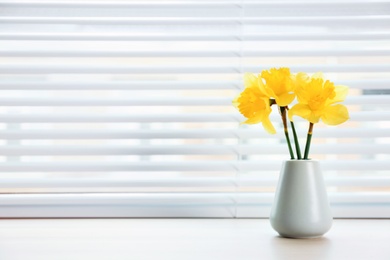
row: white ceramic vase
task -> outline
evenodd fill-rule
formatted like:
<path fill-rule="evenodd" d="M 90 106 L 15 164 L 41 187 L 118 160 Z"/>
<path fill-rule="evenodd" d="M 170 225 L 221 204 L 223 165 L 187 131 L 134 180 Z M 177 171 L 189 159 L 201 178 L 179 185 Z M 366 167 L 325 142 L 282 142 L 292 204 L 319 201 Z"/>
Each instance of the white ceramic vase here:
<path fill-rule="evenodd" d="M 319 237 L 326 233 L 331 227 L 333 219 L 319 162 L 314 160 L 290 160 L 283 163 L 275 196 L 271 211 L 270 220 L 272 226 L 282 237 L 299 238 L 312 238 Z"/>

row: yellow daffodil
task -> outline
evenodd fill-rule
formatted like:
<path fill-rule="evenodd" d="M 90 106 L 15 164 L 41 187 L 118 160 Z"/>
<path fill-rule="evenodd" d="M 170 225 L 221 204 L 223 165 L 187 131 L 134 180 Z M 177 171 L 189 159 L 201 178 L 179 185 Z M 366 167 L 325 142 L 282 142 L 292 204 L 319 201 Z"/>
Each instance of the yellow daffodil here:
<path fill-rule="evenodd" d="M 304 73 L 298 73 L 295 78 L 296 90 L 297 100 L 298 98 L 298 104 L 294 105 L 289 111 L 289 118 L 291 122 L 294 115 L 299 116 L 307 120 L 311 123 L 318 123 L 320 119 L 326 124 L 331 125 L 337 125 L 342 123 L 349 119 L 348 109 L 343 105 L 334 103 L 342 102 L 346 97 L 349 88 L 340 85 L 336 86 L 328 80 L 324 80 L 321 74 L 317 73 L 310 77 Z"/>
<path fill-rule="evenodd" d="M 345 100 L 348 90 L 346 86 L 336 85 L 335 87 L 334 83 L 323 79 L 322 73 L 316 73 L 310 77 L 305 73 L 301 72 L 296 74 L 291 74 L 289 68 L 272 68 L 269 70 L 264 70 L 257 76 L 253 74 L 246 73 L 244 77 L 245 88 L 234 100 L 232 104 L 248 119 L 241 124 L 253 124 L 262 123 L 264 127 L 268 132 L 273 134 L 276 132 L 269 118 L 271 111 L 271 106 L 276 103 L 279 109 L 284 129 L 284 131 L 291 159 L 295 159 L 294 153 L 289 136 L 287 120 L 287 112 L 290 121 L 294 139 L 296 154 L 298 160 L 308 160 L 309 156 L 314 124 L 322 120 L 325 124 L 332 125 L 337 125 L 342 123 L 349 119 L 348 109 L 343 105 L 338 103 Z M 294 114 L 310 121 L 303 158 L 301 151 L 293 120 Z M 288 106 L 294 101 L 296 96 L 298 102 L 290 110 Z"/>
<path fill-rule="evenodd" d="M 293 77 L 290 73 L 289 68 L 281 68 L 277 69 L 272 67 L 270 70 L 263 70 L 258 77 L 264 80 L 264 84 L 260 84 L 261 89 L 264 94 L 271 99 L 275 99 L 278 106 L 284 107 L 288 105 L 293 101 L 295 97 L 294 90 L 294 84 Z"/>
<path fill-rule="evenodd" d="M 234 99 L 233 104 L 240 112 L 243 115 L 248 119 L 241 124 L 256 124 L 261 122 L 266 131 L 272 134 L 277 133 L 269 118 L 271 112 L 270 101 L 268 97 L 261 91 L 261 87 L 262 83 L 258 78 L 259 77 L 249 73 L 245 73 L 244 79 L 245 89 Z"/>

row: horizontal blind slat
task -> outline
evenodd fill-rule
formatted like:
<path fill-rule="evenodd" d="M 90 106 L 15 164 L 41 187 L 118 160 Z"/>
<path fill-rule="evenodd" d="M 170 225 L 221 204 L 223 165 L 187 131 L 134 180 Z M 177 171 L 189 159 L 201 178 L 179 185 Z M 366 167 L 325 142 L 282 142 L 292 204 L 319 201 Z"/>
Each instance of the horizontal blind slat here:
<path fill-rule="evenodd" d="M 9 81 L 5 80 L 0 82 L 0 89 L 5 90 L 158 90 L 160 91 L 184 89 L 201 90 L 234 89 L 238 90 L 244 88 L 244 83 L 240 80 L 219 80 L 201 81 L 197 80 L 159 81 L 104 81 L 106 80 L 98 81 L 67 82 L 63 81 L 58 82 L 32 81 Z M 390 79 L 359 79 L 357 80 L 338 80 L 337 84 L 349 86 L 350 88 L 361 89 L 388 89 L 390 85 Z"/>
<path fill-rule="evenodd" d="M 245 50 L 241 51 L 237 50 L 230 50 L 222 51 L 218 50 L 194 51 L 134 51 L 123 50 L 121 51 L 115 50 L 54 50 L 56 51 L 48 50 L 0 50 L 0 56 L 5 57 L 81 57 L 79 58 L 88 57 L 144 57 L 148 58 L 153 57 L 312 57 L 333 56 L 337 56 L 341 57 L 346 56 L 390 56 L 390 50 L 384 49 L 377 49 L 373 50 L 367 49 L 350 49 L 314 50 L 309 50 L 290 50 L 286 51 L 282 50 Z"/>
<path fill-rule="evenodd" d="M 147 178 L 122 178 L 118 179 L 102 178 L 84 178 L 76 181 L 69 178 L 43 179 L 24 178 L 21 180 L 8 178 L 0 182 L 0 188 L 6 188 L 10 189 L 15 188 L 75 188 L 79 187 L 82 188 L 93 187 L 97 188 L 102 187 L 106 188 L 125 187 L 133 187 L 137 188 L 144 187 L 234 187 L 238 185 L 241 187 L 259 187 L 276 186 L 278 179 L 275 177 L 264 178 L 257 177 L 241 179 L 226 177 L 208 177 L 204 178 L 200 177 L 171 178 L 167 179 L 161 178 Z M 328 177 L 324 172 L 324 179 L 327 186 L 350 187 L 386 187 L 390 186 L 390 177 L 385 176 L 381 177 Z"/>
<path fill-rule="evenodd" d="M 243 194 L 239 196 L 229 193 L 220 194 L 216 193 L 205 196 L 201 193 L 173 194 L 132 194 L 94 194 L 82 195 L 76 194 L 4 194 L 2 202 L 4 203 L 0 216 L 5 218 L 36 217 L 106 217 L 202 217 L 223 217 L 227 218 L 240 217 L 259 217 L 259 210 L 261 211 L 260 216 L 266 217 L 269 213 L 273 197 L 272 193 L 258 194 Z M 330 194 L 330 202 L 336 217 L 349 217 L 352 210 L 355 217 L 377 217 L 386 218 L 390 213 L 388 209 L 379 205 L 388 205 L 388 195 L 381 193 L 377 194 L 361 193 L 347 194 Z M 59 210 L 66 206 L 67 211 Z M 15 206 L 21 210 L 13 211 Z M 363 197 L 365 201 L 358 201 Z"/>
<path fill-rule="evenodd" d="M 210 145 L 206 144 L 198 145 L 189 145 L 184 145 L 118 145 L 82 145 L 84 146 L 71 145 L 1 145 L 0 155 L 7 156 L 39 156 L 46 155 L 50 156 L 67 155 L 75 156 L 84 155 L 175 155 L 228 155 L 251 154 L 265 155 L 274 154 L 285 154 L 288 146 L 280 144 L 272 144 L 252 145 Z M 388 144 L 349 144 L 337 144 L 337 148 L 332 144 L 318 144 L 311 148 L 311 154 L 359 154 L 366 155 L 368 150 L 372 154 L 384 154 L 388 152 Z"/>
<path fill-rule="evenodd" d="M 46 123 L 44 122 L 61 123 L 69 122 L 78 123 L 103 123 L 122 123 L 137 122 L 141 123 L 164 122 L 234 122 L 236 123 L 244 121 L 244 117 L 236 113 L 191 113 L 183 114 L 179 113 L 163 114 L 149 114 L 133 115 L 113 114 L 97 115 L 92 113 L 88 114 L 84 113 L 72 114 L 57 113 L 55 114 L 23 114 L 7 115 L 0 114 L 0 122 L 13 123 Z M 361 121 L 365 122 L 376 121 L 390 121 L 390 112 L 384 111 L 363 111 L 361 112 L 350 112 L 351 121 Z M 273 113 L 270 118 L 275 121 L 280 119 L 279 115 Z"/>
<path fill-rule="evenodd" d="M 103 203 L 113 205 L 125 205 L 124 202 L 129 206 L 143 204 L 148 201 L 156 205 L 169 205 L 181 203 L 191 203 L 198 202 L 197 199 L 202 199 L 203 205 L 219 203 L 234 205 L 237 194 L 233 193 L 190 193 L 186 193 L 166 194 L 162 193 L 150 194 L 125 194 L 121 193 L 117 194 L 86 194 L 81 197 L 77 194 L 6 194 L 2 195 L 1 202 L 3 206 L 11 205 L 26 204 L 38 206 L 39 205 L 94 205 Z M 389 203 L 389 194 L 385 193 L 377 193 L 371 194 L 366 192 L 362 192 L 350 194 L 341 194 L 332 192 L 329 195 L 331 203 Z M 241 193 L 239 197 L 241 201 L 245 200 L 249 204 L 256 205 L 260 201 L 264 203 L 272 203 L 274 195 L 271 193 L 249 193 Z"/>
<path fill-rule="evenodd" d="M 36 41 L 243 41 L 241 40 L 250 41 L 357 41 L 380 40 L 385 40 L 390 39 L 390 33 L 384 32 L 372 32 L 357 32 L 335 33 L 327 32 L 321 33 L 309 32 L 305 33 L 301 32 L 293 33 L 256 33 L 249 34 L 245 33 L 241 34 L 223 34 L 219 33 L 213 34 L 186 34 L 180 33 L 172 34 L 146 34 L 104 33 L 31 33 L 27 32 L 11 33 L 0 33 L 0 40 L 13 40 Z"/>
<path fill-rule="evenodd" d="M 0 130 L 0 139 L 16 140 L 21 139 L 42 139 L 46 140 L 55 139 L 193 139 L 210 138 L 215 139 L 234 138 L 271 138 L 267 133 L 258 131 L 258 129 L 217 129 L 209 128 L 207 129 L 197 129 L 193 130 L 189 129 L 153 130 L 114 130 L 110 129 L 104 130 L 41 130 Z M 332 128 L 324 128 L 314 134 L 316 137 L 331 138 L 374 138 L 387 137 L 389 134 L 389 128 L 382 129 L 374 128 L 365 129 L 345 128 L 334 129 Z"/>
<path fill-rule="evenodd" d="M 242 18 L 228 17 L 230 18 L 212 17 L 201 18 L 185 17 L 105 17 L 26 17 L 20 16 L 4 17 L 0 17 L 0 23 L 7 24 L 79 24 L 86 25 L 90 24 L 99 25 L 177 25 L 181 26 L 186 25 L 239 25 L 243 23 L 247 24 L 264 25 L 287 25 L 304 25 L 308 26 L 331 25 L 340 27 L 353 25 L 356 26 L 361 25 L 368 26 L 366 25 L 385 27 L 385 24 L 390 22 L 390 16 L 385 15 L 381 16 L 349 16 L 327 17 L 272 17 L 250 18 L 246 17 Z"/>
<path fill-rule="evenodd" d="M 184 90 L 189 89 L 198 90 L 231 89 L 238 89 L 244 84 L 240 81 L 235 80 L 201 81 L 196 80 L 164 81 L 150 81 L 146 80 L 142 81 L 123 81 L 119 82 L 115 81 L 109 81 L 101 80 L 103 81 L 63 82 L 44 82 L 22 81 L 4 81 L 0 82 L 0 89 L 9 90 L 157 90 L 161 91 L 168 90 Z M 388 82 L 390 85 L 390 80 Z"/>
<path fill-rule="evenodd" d="M 207 97 L 209 98 L 202 97 L 196 98 L 175 98 L 167 97 L 142 99 L 138 98 L 129 98 L 125 99 L 113 98 L 100 98 L 102 99 L 94 98 L 73 98 L 0 98 L 0 106 L 227 106 L 232 107 L 232 98 Z M 350 105 L 360 104 L 359 105 L 379 104 L 390 105 L 390 95 L 363 95 L 361 96 L 349 96 L 344 103 Z"/>
<path fill-rule="evenodd" d="M 239 122 L 241 117 L 236 114 L 217 113 L 199 114 L 185 114 L 174 113 L 170 114 L 128 115 L 108 114 L 110 115 L 82 114 L 51 114 L 29 115 L 0 115 L 0 122 L 15 123 L 22 123 L 26 122 L 33 123 L 42 123 L 46 122 L 57 123 L 63 123 L 67 122 L 80 123 L 90 122 L 101 123 L 119 123 L 138 122 L 142 123 L 163 122 Z"/>
<path fill-rule="evenodd" d="M 59 65 L 55 64 L 43 65 L 28 65 L 23 64 L 19 65 L 0 65 L 0 73 L 13 74 L 59 74 L 68 73 L 79 74 L 98 73 L 119 74 L 123 74 L 140 73 L 138 74 L 165 73 L 180 74 L 185 73 L 189 74 L 196 73 L 212 74 L 223 73 L 241 73 L 241 70 L 255 73 L 264 69 L 267 69 L 271 67 L 278 67 L 278 64 L 260 64 L 256 66 L 244 66 L 241 68 L 235 65 L 226 65 L 216 64 L 213 66 L 208 65 L 200 66 L 130 66 L 126 65 L 118 66 L 110 65 L 112 66 L 90 64 L 92 65 Z M 361 72 L 365 73 L 370 72 L 386 72 L 390 71 L 390 64 L 339 64 L 335 65 L 321 64 L 310 64 L 306 65 L 288 65 L 292 71 L 304 71 L 310 73 L 321 71 L 324 72 L 345 72 L 354 73 Z"/>
<path fill-rule="evenodd" d="M 15 163 L 7 162 L 0 165 L 0 170 L 6 172 L 112 172 L 126 172 L 131 171 L 148 172 L 152 171 L 163 172 L 177 171 L 204 172 L 228 172 L 251 171 L 259 171 L 260 168 L 263 171 L 280 171 L 281 161 L 258 161 L 254 162 L 250 161 L 241 162 L 233 161 L 200 161 L 180 162 L 176 161 L 172 162 L 157 162 L 111 163 L 104 163 L 93 161 L 95 162 L 83 163 L 71 162 L 73 163 L 59 162 L 31 163 L 24 162 L 22 163 Z M 373 160 L 327 160 L 322 163 L 323 170 L 352 171 L 356 170 L 363 171 L 387 171 L 390 167 L 390 162 L 381 160 L 371 161 Z"/>
<path fill-rule="evenodd" d="M 193 8 L 230 7 L 239 9 L 244 5 L 249 8 L 258 7 L 266 8 L 269 7 L 276 7 L 281 8 L 281 6 L 287 9 L 293 7 L 306 7 L 311 6 L 321 8 L 327 7 L 330 8 L 339 8 L 343 6 L 350 7 L 372 7 L 373 5 L 388 6 L 387 2 L 383 0 L 377 0 L 368 2 L 363 0 L 347 1 L 336 1 L 318 2 L 292 1 L 263 2 L 255 1 L 245 1 L 245 3 L 230 1 L 202 1 L 198 2 L 190 1 L 170 1 L 166 2 L 154 1 L 147 1 L 147 3 L 140 1 L 129 2 L 117 1 L 104 2 L 100 1 L 76 2 L 78 1 L 57 1 L 53 2 L 49 1 L 6 1 L 0 1 L 0 5 L 7 7 L 29 8 L 31 7 L 70 8 L 136 8 L 134 7 L 143 8 L 148 8 L 152 7 L 157 8 L 174 8 L 180 7 Z"/>

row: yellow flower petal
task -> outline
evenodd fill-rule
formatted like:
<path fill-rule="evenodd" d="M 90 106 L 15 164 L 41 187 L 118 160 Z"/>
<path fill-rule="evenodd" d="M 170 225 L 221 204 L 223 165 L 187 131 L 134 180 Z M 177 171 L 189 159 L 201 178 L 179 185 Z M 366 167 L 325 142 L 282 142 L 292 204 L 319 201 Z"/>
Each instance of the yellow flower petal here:
<path fill-rule="evenodd" d="M 244 76 L 244 84 L 246 88 L 259 88 L 259 84 L 257 76 L 252 73 L 245 73 Z"/>
<path fill-rule="evenodd" d="M 260 112 L 270 110 L 269 101 L 260 91 L 259 89 L 255 88 L 246 88 L 240 95 L 240 96 L 236 102 L 238 103 L 238 108 L 241 114 L 242 114 L 247 118 L 251 118 L 259 115 Z"/>
<path fill-rule="evenodd" d="M 294 89 L 299 103 L 307 104 L 309 102 L 310 98 L 310 96 L 307 90 L 306 91 L 306 87 L 310 80 L 310 78 L 306 73 L 300 72 L 296 74 L 294 78 Z"/>
<path fill-rule="evenodd" d="M 311 112 L 308 118 L 306 119 L 310 122 L 314 124 L 314 123 L 318 123 L 321 117 L 321 115 L 316 113 L 312 111 Z"/>
<path fill-rule="evenodd" d="M 271 134 L 275 134 L 276 132 L 276 131 L 270 120 L 268 116 L 267 117 L 266 116 L 262 122 L 262 124 L 264 128 L 267 132 Z"/>
<path fill-rule="evenodd" d="M 241 95 L 238 95 L 232 102 L 232 103 L 234 107 L 238 108 L 239 104 L 238 99 L 239 99 Z"/>
<path fill-rule="evenodd" d="M 265 116 L 263 113 L 261 114 L 260 114 L 257 116 L 250 118 L 249 117 L 246 121 L 239 123 L 242 124 L 256 124 L 262 122 Z"/>
<path fill-rule="evenodd" d="M 295 94 L 293 93 L 285 93 L 281 95 L 276 99 L 276 101 L 278 105 L 284 107 L 282 106 L 287 106 L 294 100 L 295 96 Z"/>
<path fill-rule="evenodd" d="M 299 116 L 307 120 L 312 123 L 318 123 L 320 118 L 320 116 L 315 114 L 310 108 L 308 105 L 304 104 L 295 104 L 288 112 L 288 116 L 290 121 L 293 121 L 293 116 Z"/>
<path fill-rule="evenodd" d="M 294 77 L 295 82 L 299 84 L 297 85 L 303 84 L 301 83 L 306 83 L 310 81 L 310 78 L 308 74 L 303 72 L 298 72 Z"/>
<path fill-rule="evenodd" d="M 324 109 L 323 114 L 321 118 L 324 123 L 328 125 L 338 125 L 342 123 L 343 123 L 349 119 L 349 114 L 347 109 L 344 105 L 338 104 L 333 106 L 329 106 Z"/>
<path fill-rule="evenodd" d="M 264 80 L 265 83 L 260 87 L 262 91 L 267 97 L 271 99 L 275 99 L 278 106 L 286 106 L 290 104 L 295 97 L 295 93 L 293 92 L 295 87 L 293 77 L 290 72 L 289 68 L 281 68 L 277 69 L 272 67 L 270 70 L 263 70 L 258 77 L 260 80 Z M 293 96 L 291 99 L 291 94 Z"/>
<path fill-rule="evenodd" d="M 292 108 L 288 110 L 288 117 L 290 121 L 293 121 L 293 116 L 297 116 L 295 115 L 305 118 L 307 118 L 311 112 L 308 106 L 309 105 L 301 104 L 297 104 L 292 107 Z"/>
<path fill-rule="evenodd" d="M 269 98 L 273 98 L 273 100 L 276 96 L 276 95 L 272 89 L 267 87 L 266 86 L 264 82 L 263 82 L 260 73 L 258 77 L 259 81 L 259 85 L 260 89 L 262 92 L 263 93 Z"/>
<path fill-rule="evenodd" d="M 324 77 L 323 78 L 323 73 L 322 72 L 319 72 L 315 73 L 310 77 L 315 78 L 319 78 L 323 79 Z"/>
<path fill-rule="evenodd" d="M 271 110 L 269 98 L 261 91 L 259 87 L 261 83 L 255 75 L 248 73 L 246 73 L 244 79 L 246 87 L 233 101 L 233 104 L 240 112 L 246 119 L 246 120 L 240 124 L 252 124 L 263 123 L 263 124 L 267 131 L 272 133 L 276 131 L 275 130 L 270 122 L 268 117 L 272 110 Z"/>
<path fill-rule="evenodd" d="M 336 85 L 334 90 L 335 92 L 335 96 L 334 98 L 329 100 L 328 104 L 331 104 L 340 102 L 344 101 L 347 95 L 349 90 L 347 86 L 340 85 Z"/>

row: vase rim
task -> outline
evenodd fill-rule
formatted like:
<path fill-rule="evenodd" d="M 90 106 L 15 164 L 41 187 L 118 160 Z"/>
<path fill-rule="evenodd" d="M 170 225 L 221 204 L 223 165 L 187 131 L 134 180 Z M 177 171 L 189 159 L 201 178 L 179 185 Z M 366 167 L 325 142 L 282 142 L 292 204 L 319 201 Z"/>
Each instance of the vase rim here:
<path fill-rule="evenodd" d="M 319 162 L 319 160 L 313 159 L 302 160 L 301 158 L 301 160 L 295 159 L 288 159 L 290 160 L 285 160 L 285 162 L 294 162 L 298 163 L 309 162 Z"/>

